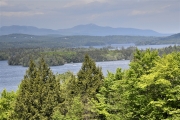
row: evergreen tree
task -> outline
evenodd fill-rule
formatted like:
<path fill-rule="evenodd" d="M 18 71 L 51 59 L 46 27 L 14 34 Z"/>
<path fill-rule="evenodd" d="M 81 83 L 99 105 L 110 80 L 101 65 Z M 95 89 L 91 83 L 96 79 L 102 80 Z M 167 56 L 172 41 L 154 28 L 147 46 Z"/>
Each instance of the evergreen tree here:
<path fill-rule="evenodd" d="M 85 55 L 84 61 L 80 70 L 77 74 L 77 80 L 78 78 L 77 85 L 78 91 L 81 96 L 82 102 L 84 106 L 83 111 L 83 119 L 93 119 L 94 116 L 96 116 L 94 112 L 93 114 L 90 109 L 91 109 L 91 105 L 89 104 L 89 100 L 93 98 L 96 99 L 95 95 L 99 92 L 99 89 L 103 82 L 104 77 L 103 76 L 101 69 L 102 68 L 96 67 L 96 66 L 95 62 L 87 55 Z"/>
<path fill-rule="evenodd" d="M 86 54 L 84 60 L 84 61 L 80 70 L 77 74 L 78 80 L 77 86 L 78 84 L 79 93 L 81 94 L 83 98 L 91 97 L 95 97 L 95 95 L 98 91 L 100 86 L 102 85 L 104 77 L 103 76 L 103 72 L 102 74 L 101 68 L 97 67 L 96 66 L 95 62 Z"/>
<path fill-rule="evenodd" d="M 60 81 L 61 85 L 61 91 L 63 92 L 62 94 L 65 99 L 63 103 L 61 105 L 60 103 L 60 108 L 55 108 L 58 109 L 54 112 L 53 119 L 58 120 L 65 120 L 78 119 L 76 120 L 83 119 L 92 119 L 97 118 L 97 116 L 98 114 L 92 111 L 93 108 L 91 103 L 90 101 L 92 98 L 96 100 L 97 100 L 96 95 L 99 91 L 100 86 L 102 85 L 103 81 L 104 78 L 102 73 L 101 68 L 97 67 L 96 66 L 95 62 L 87 55 L 85 55 L 85 57 L 84 61 L 80 70 L 77 74 L 77 79 L 72 73 L 68 72 L 64 74 L 58 75 L 57 79 Z"/>
<path fill-rule="evenodd" d="M 40 59 L 39 63 L 37 67 L 31 59 L 30 63 L 29 68 L 27 71 L 25 76 L 20 85 L 20 87 L 18 93 L 17 99 L 15 104 L 14 113 L 10 118 L 22 120 L 29 119 L 40 119 L 47 120 L 51 119 L 53 111 L 53 110 L 61 101 L 62 100 L 60 96 L 60 83 L 57 81 L 56 81 L 55 77 L 50 69 L 45 62 L 43 58 Z"/>

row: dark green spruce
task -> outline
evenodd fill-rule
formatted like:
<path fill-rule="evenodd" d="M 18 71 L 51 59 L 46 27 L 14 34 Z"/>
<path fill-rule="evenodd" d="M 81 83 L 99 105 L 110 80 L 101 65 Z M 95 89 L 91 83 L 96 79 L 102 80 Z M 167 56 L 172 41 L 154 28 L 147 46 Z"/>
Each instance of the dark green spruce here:
<path fill-rule="evenodd" d="M 89 119 L 93 119 L 97 117 L 96 113 L 94 113 L 90 110 L 91 106 L 89 102 L 92 98 L 96 99 L 96 94 L 98 93 L 99 89 L 103 82 L 103 80 L 104 78 L 100 67 L 97 67 L 95 62 L 87 55 L 85 55 L 84 61 L 80 70 L 77 74 L 78 83 L 77 84 L 79 90 L 78 90 L 81 96 L 82 102 L 84 106 L 83 113 L 83 118 L 84 120 Z"/>
<path fill-rule="evenodd" d="M 60 82 L 56 81 L 55 77 L 50 69 L 45 62 L 43 58 L 42 57 L 37 66 L 36 66 L 34 62 L 31 59 L 29 67 L 20 85 L 16 102 L 15 104 L 14 113 L 11 117 L 12 119 L 25 120 L 47 120 L 51 119 L 53 111 L 53 110 L 61 101 L 62 100 L 60 94 Z"/>

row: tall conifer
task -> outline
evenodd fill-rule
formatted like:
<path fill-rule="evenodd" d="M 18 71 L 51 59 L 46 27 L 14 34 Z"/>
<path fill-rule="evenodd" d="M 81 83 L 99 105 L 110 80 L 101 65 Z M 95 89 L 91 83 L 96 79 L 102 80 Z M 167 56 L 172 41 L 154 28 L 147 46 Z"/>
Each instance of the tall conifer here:
<path fill-rule="evenodd" d="M 102 73 L 101 68 L 97 67 L 96 66 L 95 62 L 87 55 L 85 55 L 84 61 L 80 70 L 77 74 L 78 79 L 77 86 L 79 90 L 79 92 L 81 96 L 82 102 L 84 106 L 83 115 L 83 119 L 94 119 L 95 115 L 96 117 L 95 113 L 91 112 L 91 104 L 90 106 L 89 101 L 91 98 L 95 98 L 96 93 L 98 92 L 101 85 L 102 85 L 103 79 L 104 78 Z"/>
<path fill-rule="evenodd" d="M 55 80 L 55 77 L 50 69 L 45 62 L 43 58 L 42 57 L 37 67 L 34 62 L 31 59 L 30 63 L 29 68 L 27 71 L 25 76 L 20 85 L 19 91 L 16 102 L 13 116 L 10 116 L 14 119 L 20 119 L 18 120 L 24 119 L 22 120 L 29 119 L 40 119 L 47 120 L 51 119 L 53 111 L 54 108 L 61 102 L 60 91 L 60 83 Z"/>
<path fill-rule="evenodd" d="M 101 70 L 101 68 L 97 67 L 96 66 L 95 62 L 87 55 L 85 55 L 84 61 L 80 70 L 77 74 L 78 80 L 78 87 L 80 92 L 82 96 L 91 97 L 95 95 L 98 91 L 98 90 L 101 85 L 103 81 L 103 74 Z"/>

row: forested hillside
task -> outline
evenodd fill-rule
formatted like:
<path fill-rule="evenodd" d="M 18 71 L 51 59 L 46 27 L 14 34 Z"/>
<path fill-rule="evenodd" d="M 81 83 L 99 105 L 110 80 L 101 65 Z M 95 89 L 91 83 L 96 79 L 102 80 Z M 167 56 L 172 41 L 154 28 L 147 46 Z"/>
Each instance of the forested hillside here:
<path fill-rule="evenodd" d="M 151 41 L 156 40 L 159 38 L 157 37 L 153 37 L 135 36 L 60 36 L 60 37 L 55 35 L 41 36 L 32 35 L 22 34 L 11 34 L 9 35 L 4 35 L 0 36 L 0 49 L 11 48 L 56 48 L 73 47 L 92 46 L 96 46 L 100 45 L 109 46 L 112 44 L 116 44 L 139 43 L 143 44 L 147 42 L 145 41 Z"/>
<path fill-rule="evenodd" d="M 87 46 L 85 47 L 94 46 L 100 46 L 104 47 L 111 46 L 111 44 L 127 44 L 132 43 L 136 45 L 146 45 L 165 44 L 180 44 L 180 38 L 179 33 L 174 35 L 166 37 L 138 36 L 114 36 L 116 35 L 110 36 L 81 36 L 83 35 L 75 36 L 67 36 L 51 35 L 37 36 L 37 35 L 17 34 L 4 35 L 0 36 L 0 49 L 17 48 L 63 48 L 67 47 L 69 48 L 76 47 L 80 47 Z"/>
<path fill-rule="evenodd" d="M 152 120 L 160 120 L 164 119 L 169 120 L 178 120 L 180 117 L 180 64 L 180 52 L 174 52 L 160 56 L 157 50 L 151 51 L 150 50 L 142 51 L 136 49 L 134 53 L 133 58 L 130 64 L 130 69 L 122 71 L 121 68 L 117 68 L 116 73 L 109 72 L 107 77 L 104 77 L 100 68 L 96 66 L 95 62 L 87 55 L 85 55 L 83 64 L 76 76 L 70 72 L 54 75 L 42 57 L 36 65 L 32 59 L 28 69 L 17 91 L 15 92 L 9 92 L 5 90 L 1 93 L 0 100 L 0 119 L 4 120 L 11 119 L 44 119 L 51 120 L 85 120 L 89 119 L 110 120 L 133 120 L 137 119 Z"/>

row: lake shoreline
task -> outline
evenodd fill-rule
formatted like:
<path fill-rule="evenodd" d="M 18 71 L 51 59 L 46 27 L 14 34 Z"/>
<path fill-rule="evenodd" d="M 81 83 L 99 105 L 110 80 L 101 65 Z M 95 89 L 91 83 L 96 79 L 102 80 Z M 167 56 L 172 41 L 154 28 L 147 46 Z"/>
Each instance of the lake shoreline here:
<path fill-rule="evenodd" d="M 9 91 L 14 90 L 14 91 L 17 90 L 18 86 L 23 78 L 28 67 L 18 66 L 11 66 L 7 64 L 7 61 L 0 61 L 0 93 L 4 88 Z M 116 69 L 118 68 L 122 68 L 124 70 L 129 68 L 129 65 L 130 61 L 128 60 L 121 60 L 123 61 L 118 61 L 96 62 L 96 66 L 98 66 L 102 68 L 103 75 L 106 76 L 108 72 L 107 71 L 114 73 L 115 73 Z M 62 66 L 50 66 L 50 68 L 53 72 L 55 74 L 62 74 L 69 71 L 73 73 L 73 74 L 77 74 L 77 73 L 80 69 L 82 65 L 82 63 L 72 63 L 74 64 L 69 63 Z"/>

